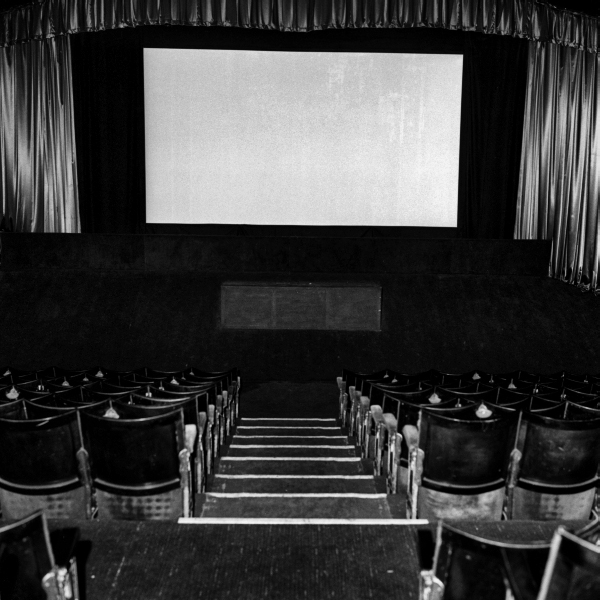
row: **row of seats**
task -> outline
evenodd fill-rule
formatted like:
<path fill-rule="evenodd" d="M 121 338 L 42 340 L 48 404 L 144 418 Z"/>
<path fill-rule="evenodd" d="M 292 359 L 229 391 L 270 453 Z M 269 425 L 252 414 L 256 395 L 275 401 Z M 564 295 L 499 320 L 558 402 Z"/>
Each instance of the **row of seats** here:
<path fill-rule="evenodd" d="M 600 398 L 589 391 L 595 384 L 591 377 L 562 374 L 553 379 L 528 373 L 529 382 L 525 386 L 522 372 L 496 375 L 474 371 L 464 374 L 445 374 L 433 371 L 412 375 L 388 371 L 366 374 L 345 371 L 338 381 L 340 392 L 340 417 L 356 438 L 364 457 L 373 459 L 375 474 L 386 474 L 389 493 L 405 494 L 408 518 L 454 519 L 521 519 L 530 520 L 587 519 L 595 508 L 600 458 Z M 571 387 L 575 381 L 586 387 L 584 391 Z"/>
<path fill-rule="evenodd" d="M 579 531 L 571 531 L 562 526 L 557 529 L 550 543 L 512 543 L 490 539 L 463 531 L 456 527 L 439 521 L 434 552 L 428 530 L 423 530 L 420 537 L 421 547 L 420 600 L 464 600 L 468 598 L 484 598 L 488 600 L 505 600 L 509 598 L 520 600 L 595 600 L 600 597 L 600 525 L 598 521 Z"/>
<path fill-rule="evenodd" d="M 215 373 L 192 368 L 169 372 L 146 369 L 118 372 L 100 368 L 84 371 L 68 371 L 53 367 L 42 371 L 25 372 L 10 368 L 3 369 L 4 387 L 0 388 L 0 505 L 4 519 L 18 519 L 37 509 L 44 509 L 49 518 L 87 518 L 172 519 L 193 514 L 195 494 L 202 492 L 220 449 L 238 419 L 241 378 L 237 368 Z"/>

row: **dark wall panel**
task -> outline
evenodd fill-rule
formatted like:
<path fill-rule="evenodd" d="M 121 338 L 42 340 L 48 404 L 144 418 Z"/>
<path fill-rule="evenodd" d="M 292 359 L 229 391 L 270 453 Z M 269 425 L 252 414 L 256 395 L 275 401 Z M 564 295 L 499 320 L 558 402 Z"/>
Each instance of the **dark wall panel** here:
<path fill-rule="evenodd" d="M 327 252 L 339 255 L 326 272 L 311 271 L 317 264 L 310 239 L 231 239 L 223 247 L 223 240 L 194 239 L 183 236 L 101 236 L 46 234 L 2 234 L 2 263 L 0 273 L 0 365 L 39 367 L 55 364 L 76 368 L 99 364 L 114 368 L 133 368 L 143 365 L 167 368 L 196 365 L 210 369 L 238 365 L 247 379 L 259 381 L 333 380 L 343 367 L 372 371 L 387 366 L 413 372 L 433 367 L 449 371 L 464 371 L 474 368 L 502 372 L 517 368 L 545 372 L 561 370 L 600 372 L 600 305 L 596 298 L 546 276 L 550 243 L 481 240 L 421 241 L 410 247 L 408 239 L 389 246 L 376 239 L 354 240 L 346 251 L 356 257 L 346 262 L 338 240 L 319 246 L 325 262 Z M 382 287 L 381 331 L 245 330 L 221 327 L 221 285 L 230 282 L 304 282 L 349 285 L 371 282 Z M 304 262 L 291 258 L 302 255 L 314 257 Z M 358 272 L 357 262 L 368 274 Z"/>
<path fill-rule="evenodd" d="M 226 328 L 237 329 L 325 330 L 338 331 L 380 331 L 381 299 L 381 289 L 380 285 L 298 282 L 293 284 L 266 282 L 227 283 L 221 285 L 221 325 Z"/>

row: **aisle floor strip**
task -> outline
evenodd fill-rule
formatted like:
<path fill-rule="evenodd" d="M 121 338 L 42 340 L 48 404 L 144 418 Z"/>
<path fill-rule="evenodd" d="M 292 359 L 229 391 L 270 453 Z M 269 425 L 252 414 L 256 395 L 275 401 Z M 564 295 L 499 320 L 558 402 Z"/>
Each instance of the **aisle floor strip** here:
<path fill-rule="evenodd" d="M 204 495 L 208 497 L 223 498 L 308 498 L 348 498 L 371 499 L 378 499 L 387 498 L 387 494 L 375 493 L 286 493 L 276 493 L 230 492 L 208 492 Z"/>
<path fill-rule="evenodd" d="M 318 518 L 253 518 L 189 517 L 181 517 L 178 521 L 179 524 L 200 525 L 358 525 L 363 526 L 380 525 L 384 526 L 399 525 L 403 526 L 408 525 L 426 525 L 430 522 L 425 519 L 344 519 Z"/>
<path fill-rule="evenodd" d="M 348 437 L 343 435 L 328 436 L 326 435 L 303 436 L 287 435 L 241 435 L 238 437 L 245 439 L 278 439 L 276 438 L 303 439 L 348 439 Z"/>
<path fill-rule="evenodd" d="M 231 457 L 227 456 L 219 458 L 222 461 L 320 461 L 343 462 L 361 462 L 361 457 L 269 457 L 253 456 L 247 457 Z"/>
<path fill-rule="evenodd" d="M 282 418 L 252 418 L 242 417 L 242 422 L 249 421 L 301 421 L 303 422 L 308 421 L 316 421 L 334 422 L 338 421 L 334 418 Z"/>
<path fill-rule="evenodd" d="M 280 429 L 278 430 L 287 429 L 301 430 L 303 429 L 322 430 L 320 429 L 329 430 L 340 430 L 340 426 L 309 426 L 311 425 L 303 426 L 288 426 L 266 425 L 265 426 L 257 425 L 251 426 L 239 425 L 236 427 L 236 431 L 240 429 Z"/>
<path fill-rule="evenodd" d="M 228 448 L 234 448 L 238 449 L 243 448 L 265 449 L 276 448 L 290 448 L 333 449 L 339 449 L 347 451 L 349 449 L 354 449 L 354 446 L 332 445 L 269 445 L 247 444 L 249 445 L 241 444 L 231 444 Z"/>
<path fill-rule="evenodd" d="M 331 479 L 354 480 L 372 480 L 374 476 L 368 475 L 275 475 L 267 474 L 263 475 L 245 474 L 236 475 L 224 474 L 215 474 L 214 477 L 221 479 Z"/>

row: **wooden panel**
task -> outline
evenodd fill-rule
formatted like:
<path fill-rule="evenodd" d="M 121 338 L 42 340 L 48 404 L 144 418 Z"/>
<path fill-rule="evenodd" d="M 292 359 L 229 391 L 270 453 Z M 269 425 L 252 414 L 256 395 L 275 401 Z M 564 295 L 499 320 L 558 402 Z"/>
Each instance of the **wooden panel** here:
<path fill-rule="evenodd" d="M 245 329 L 322 330 L 361 330 L 380 331 L 381 309 L 381 287 L 374 284 L 350 285 L 320 283 L 316 284 L 240 283 L 224 283 L 221 289 L 221 323 L 224 328 Z"/>

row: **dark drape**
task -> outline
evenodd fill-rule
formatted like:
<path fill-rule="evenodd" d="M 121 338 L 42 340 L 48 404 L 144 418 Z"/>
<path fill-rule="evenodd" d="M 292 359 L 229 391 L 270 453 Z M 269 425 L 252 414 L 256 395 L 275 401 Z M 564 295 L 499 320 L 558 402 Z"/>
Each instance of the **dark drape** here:
<path fill-rule="evenodd" d="M 461 237 L 476 238 L 512 238 L 515 220 L 523 126 L 527 72 L 528 41 L 524 40 L 479 34 L 466 34 L 463 70 L 463 84 L 459 186 L 459 230 Z"/>
<path fill-rule="evenodd" d="M 385 30 L 372 29 L 327 31 L 297 34 L 230 28 L 140 27 L 138 28 L 71 35 L 80 203 L 82 231 L 92 233 L 137 233 L 145 231 L 144 194 L 143 83 L 142 47 L 149 46 L 279 50 L 353 50 L 357 51 L 455 53 L 465 52 L 461 133 L 461 154 L 458 233 L 464 237 L 512 237 L 516 186 L 510 173 L 518 172 L 526 75 L 526 42 L 515 38 L 429 29 Z M 184 233 L 290 235 L 285 228 L 214 228 L 187 228 Z M 389 235 L 389 231 L 366 228 L 350 235 Z M 339 235 L 331 228 L 321 228 L 320 235 Z M 303 234 L 297 228 L 292 234 Z"/>
<path fill-rule="evenodd" d="M 80 214 L 82 232 L 97 233 L 138 233 L 144 220 L 144 169 L 142 40 L 142 28 L 122 30 L 112 30 L 100 33 L 89 33 L 71 36 L 76 141 L 78 153 L 78 163 Z"/>

